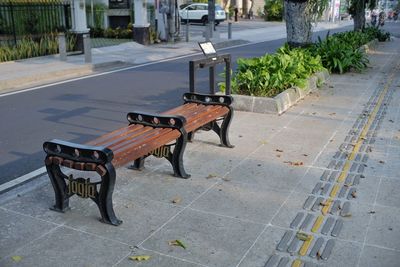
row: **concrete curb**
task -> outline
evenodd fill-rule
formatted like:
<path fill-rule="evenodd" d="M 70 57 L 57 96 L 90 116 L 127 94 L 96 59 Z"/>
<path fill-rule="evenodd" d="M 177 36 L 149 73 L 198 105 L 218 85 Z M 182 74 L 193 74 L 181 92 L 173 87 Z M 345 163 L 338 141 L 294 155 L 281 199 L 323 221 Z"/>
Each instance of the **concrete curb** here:
<path fill-rule="evenodd" d="M 379 42 L 377 39 L 375 39 L 371 41 L 364 45 L 360 47 L 360 50 L 365 52 L 366 53 L 367 53 L 372 50 L 375 50 Z"/>
<path fill-rule="evenodd" d="M 318 90 L 318 85 L 325 82 L 329 78 L 329 74 L 326 70 L 316 73 L 308 79 L 308 85 L 304 88 L 294 87 L 290 88 L 279 94 L 273 98 L 265 97 L 260 97 L 240 95 L 232 95 L 234 99 L 233 107 L 235 110 L 252 112 L 257 113 L 270 113 L 279 115 L 283 113 L 300 100 L 304 98 L 308 93 Z"/>

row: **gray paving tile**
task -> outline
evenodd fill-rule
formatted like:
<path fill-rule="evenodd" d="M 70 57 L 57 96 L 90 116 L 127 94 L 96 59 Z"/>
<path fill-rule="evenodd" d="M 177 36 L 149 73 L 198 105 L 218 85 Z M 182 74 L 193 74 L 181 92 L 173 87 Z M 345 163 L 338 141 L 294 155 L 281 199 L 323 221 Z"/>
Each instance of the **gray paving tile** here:
<path fill-rule="evenodd" d="M 266 230 L 260 237 L 256 243 L 251 249 L 243 260 L 239 266 L 242 267 L 252 266 L 253 267 L 264 267 L 268 260 L 271 255 L 277 254 L 276 248 L 283 236 L 285 232 L 285 230 L 276 227 L 270 226 Z M 279 256 L 288 256 L 288 254 L 284 253 L 280 253 Z"/>
<path fill-rule="evenodd" d="M 383 164 L 380 165 L 384 165 L 384 169 L 382 174 L 380 175 L 383 176 L 388 177 L 396 179 L 400 179 L 399 172 L 400 174 L 400 166 L 398 163 L 400 160 L 400 147 L 393 146 L 389 146 L 387 150 L 388 155 Z"/>
<path fill-rule="evenodd" d="M 8 255 L 12 254 L 18 249 L 26 245 L 55 228 L 58 227 L 54 224 L 26 216 L 16 214 L 12 212 L 0 209 L 0 259 Z"/>
<path fill-rule="evenodd" d="M 61 213 L 50 210 L 50 209 L 55 203 L 54 191 L 51 185 L 48 184 L 31 192 L 29 192 L 21 195 L 2 205 L 4 208 L 34 217 L 40 219 L 60 224 L 64 224 L 67 219 L 66 213 Z M 83 205 L 82 200 L 78 198 L 70 198 L 70 205 L 72 210 L 79 206 Z"/>
<path fill-rule="evenodd" d="M 352 266 L 357 266 L 357 262 L 361 251 L 361 245 L 358 243 L 350 242 L 339 240 L 335 240 L 335 244 L 333 248 L 332 252 L 328 259 L 329 260 L 320 260 L 317 262 L 319 266 L 335 267 Z"/>
<path fill-rule="evenodd" d="M 215 174 L 208 176 L 199 176 L 193 172 L 192 176 L 188 179 L 184 179 L 163 174 L 158 172 L 154 172 L 149 174 L 133 177 L 129 177 L 129 173 L 133 170 L 120 170 L 119 173 L 122 176 L 126 176 L 130 180 L 124 187 L 119 190 L 120 194 L 129 199 L 143 198 L 143 199 L 159 201 L 166 203 L 171 203 L 174 199 L 179 198 L 180 202 L 175 204 L 184 206 L 190 203 L 208 188 L 215 183 L 219 176 L 214 177 Z"/>
<path fill-rule="evenodd" d="M 242 184 L 229 182 L 225 182 L 211 189 L 191 206 L 191 207 L 195 209 L 210 212 L 242 219 L 264 224 L 268 223 L 287 197 L 287 193 L 250 184 Z"/>
<path fill-rule="evenodd" d="M 374 267 L 378 266 L 387 267 L 398 267 L 400 262 L 400 252 L 371 246 L 366 245 L 363 250 L 361 257 L 359 266 L 368 267 Z"/>
<path fill-rule="evenodd" d="M 369 229 L 366 241 L 368 244 L 375 245 L 392 249 L 400 250 L 400 238 L 399 240 L 400 232 L 400 228 L 399 224 L 400 218 L 400 209 L 391 207 L 381 206 L 376 206 L 374 215 L 372 213 L 372 218 Z"/>
<path fill-rule="evenodd" d="M 202 148 L 205 150 L 188 151 L 187 156 L 186 154 L 187 159 L 185 162 L 185 168 L 189 174 L 194 174 L 200 177 L 206 177 L 210 174 L 216 175 L 220 177 L 224 176 L 228 172 L 234 167 L 238 165 L 250 152 L 254 151 L 255 148 L 250 149 L 248 152 L 240 154 L 236 153 L 234 147 L 233 149 L 220 147 L 214 148 Z"/>
<path fill-rule="evenodd" d="M 98 222 L 99 214 L 97 208 L 94 204 L 88 205 L 76 211 L 69 214 L 70 218 L 66 221 L 66 225 L 80 231 L 83 231 L 103 237 L 134 245 L 140 242 L 149 236 L 154 231 L 170 218 L 180 211 L 181 207 L 171 204 L 166 204 L 159 202 L 146 200 L 138 198 L 126 198 L 118 194 L 114 196 L 114 210 L 119 219 L 123 220 L 123 223 L 117 227 Z"/>
<path fill-rule="evenodd" d="M 163 229 L 156 233 L 142 245 L 144 248 L 203 264 L 209 266 L 232 266 L 237 263 L 245 252 L 251 245 L 262 230 L 264 226 L 256 224 L 248 223 L 232 219 L 202 213 L 191 210 L 186 210 L 169 223 Z M 186 245 L 186 249 L 179 247 L 169 245 L 168 241 L 179 239 Z"/>
<path fill-rule="evenodd" d="M 265 186 L 279 190 L 287 191 L 291 191 L 303 176 L 306 171 L 306 166 L 294 166 L 284 160 L 277 158 L 273 155 L 265 155 L 262 159 L 251 157 L 242 162 L 242 163 L 229 174 L 229 177 L 234 181 L 253 184 L 260 186 Z"/>
<path fill-rule="evenodd" d="M 303 209 L 303 205 L 306 200 L 308 196 L 308 194 L 298 193 L 293 193 L 287 200 L 276 215 L 271 222 L 273 226 L 278 226 L 280 227 L 289 228 L 290 224 L 293 220 L 299 211 L 301 211 L 305 212 Z"/>
<path fill-rule="evenodd" d="M 142 267 L 155 267 L 153 266 L 162 267 L 193 267 L 202 266 L 195 263 L 189 262 L 182 259 L 175 258 L 162 255 L 149 251 L 141 249 L 137 249 L 135 248 L 129 256 L 125 258 L 119 263 L 114 266 L 123 267 L 139 266 Z M 139 261 L 130 259 L 130 258 L 135 256 L 151 256 L 148 260 L 143 261 Z"/>
<path fill-rule="evenodd" d="M 398 179 L 393 179 L 383 178 L 381 181 L 377 198 L 377 204 L 382 205 L 395 207 L 399 207 L 400 203 L 400 194 L 399 196 L 400 180 Z"/>
<path fill-rule="evenodd" d="M 325 171 L 324 169 L 310 168 L 306 174 L 302 178 L 297 186 L 296 185 L 295 191 L 301 193 L 307 194 L 311 194 L 317 183 L 322 182 L 320 183 L 324 184 L 327 182 L 319 180 Z M 319 190 L 316 194 L 316 195 L 320 195 L 321 190 Z"/>
<path fill-rule="evenodd" d="M 0 264 L 3 266 L 41 266 L 43 267 L 64 266 L 68 267 L 73 266 L 110 266 L 117 262 L 130 252 L 129 246 L 101 238 L 81 232 L 76 231 L 63 227 L 61 227 L 38 240 L 35 243 L 18 250 L 16 254 L 22 258 L 19 262 L 15 262 L 10 258 L 4 259 Z"/>
<path fill-rule="evenodd" d="M 373 205 L 367 205 L 359 204 L 351 201 L 350 211 L 351 217 L 346 217 L 342 218 L 343 220 L 343 226 L 338 236 L 341 239 L 351 241 L 363 242 L 367 233 L 368 223 L 372 214 L 369 212 L 373 211 Z"/>

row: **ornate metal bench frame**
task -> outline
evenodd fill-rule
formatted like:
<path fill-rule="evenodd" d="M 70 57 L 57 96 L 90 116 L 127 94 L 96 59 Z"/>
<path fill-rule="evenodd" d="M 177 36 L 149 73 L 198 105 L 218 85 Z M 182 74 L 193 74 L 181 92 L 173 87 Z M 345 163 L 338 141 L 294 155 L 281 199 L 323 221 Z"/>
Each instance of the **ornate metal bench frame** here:
<path fill-rule="evenodd" d="M 112 196 L 114 189 L 116 177 L 115 167 L 112 162 L 114 155 L 113 151 L 106 147 L 83 145 L 65 141 L 54 139 L 43 144 L 43 148 L 47 155 L 45 159 L 45 165 L 55 193 L 55 205 L 50 209 L 60 212 L 66 212 L 69 208 L 69 198 L 74 195 L 84 198 L 89 198 L 94 201 L 97 205 L 101 215 L 101 221 L 105 223 L 117 226 L 123 222 L 116 217 L 113 207 Z M 158 115 L 135 112 L 131 112 L 126 115 L 130 125 L 134 124 L 138 124 L 155 128 L 171 128 L 179 131 L 180 135 L 175 141 L 175 143 L 168 143 L 154 150 L 147 154 L 135 159 L 132 167 L 140 170 L 144 165 L 145 158 L 151 155 L 158 157 L 164 157 L 170 162 L 173 168 L 175 177 L 188 178 L 191 176 L 185 172 L 183 161 L 183 154 L 185 150 L 187 141 L 192 139 L 196 130 L 188 134 L 185 129 L 186 120 L 184 117 L 175 115 Z M 233 108 L 230 106 L 233 100 L 231 96 L 221 95 L 207 95 L 192 93 L 185 93 L 183 96 L 184 103 L 196 103 L 206 105 L 219 105 L 226 106 L 229 110 L 227 114 L 208 123 L 200 128 L 206 130 L 213 130 L 220 138 L 221 146 L 228 147 L 233 147 L 229 141 L 228 131 L 233 115 Z M 76 170 L 96 172 L 101 178 L 101 182 L 91 182 L 89 178 L 87 179 L 81 177 L 75 178 L 71 175 L 67 176 L 61 169 L 61 166 Z M 221 126 L 216 122 L 222 120 Z M 170 150 L 173 145 L 174 147 L 173 151 Z"/>

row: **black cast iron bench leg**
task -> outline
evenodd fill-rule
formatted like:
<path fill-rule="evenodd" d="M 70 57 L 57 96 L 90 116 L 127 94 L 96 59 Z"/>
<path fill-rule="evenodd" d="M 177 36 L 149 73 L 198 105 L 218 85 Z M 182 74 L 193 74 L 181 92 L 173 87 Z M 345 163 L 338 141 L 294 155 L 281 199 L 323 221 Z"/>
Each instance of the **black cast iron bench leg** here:
<path fill-rule="evenodd" d="M 188 135 L 184 129 L 184 125 L 186 122 L 185 118 L 180 116 L 166 115 L 160 115 L 148 114 L 135 112 L 131 112 L 127 114 L 128 121 L 132 124 L 141 124 L 147 126 L 157 127 L 164 128 L 172 128 L 180 131 L 180 135 L 173 144 L 167 144 L 152 151 L 147 155 L 139 158 L 135 160 L 133 164 L 129 167 L 130 169 L 141 170 L 144 168 L 144 164 L 145 160 L 148 156 L 152 155 L 159 158 L 166 158 L 171 164 L 174 172 L 174 176 L 187 179 L 191 176 L 185 171 L 183 163 L 183 157 L 188 139 Z M 169 122 L 172 117 L 174 120 L 174 124 L 170 126 Z M 158 123 L 155 125 L 153 121 L 155 116 L 158 120 Z M 173 151 L 171 151 L 171 146 L 174 146 Z M 139 121 L 138 116 L 141 116 Z"/>
<path fill-rule="evenodd" d="M 69 209 L 69 198 L 75 194 L 83 198 L 89 198 L 95 202 L 101 214 L 101 221 L 105 223 L 117 226 L 123 222 L 116 217 L 113 207 L 112 196 L 116 179 L 116 175 L 114 167 L 111 162 L 113 156 L 111 151 L 107 148 L 86 146 L 58 140 L 53 140 L 44 143 L 44 149 L 47 154 L 45 161 L 47 171 L 55 193 L 55 205 L 50 209 L 60 212 L 64 212 Z M 65 167 L 82 171 L 95 171 L 101 176 L 101 182 L 91 183 L 90 179 L 78 178 L 74 179 L 73 175 L 67 176 L 61 170 L 60 165 Z M 100 183 L 100 189 L 97 188 Z"/>
<path fill-rule="evenodd" d="M 235 147 L 229 142 L 229 129 L 231 122 L 233 118 L 234 111 L 231 105 L 234 99 L 230 96 L 224 95 L 212 95 L 206 94 L 188 93 L 183 94 L 183 99 L 185 103 L 196 103 L 206 105 L 215 105 L 226 106 L 230 111 L 222 118 L 222 122 L 220 127 L 217 122 L 218 119 L 211 122 L 203 127 L 203 129 L 208 130 L 212 129 L 220 138 L 221 146 L 231 148 Z M 193 140 L 195 133 L 196 129 L 195 131 L 188 133 L 188 140 L 191 141 Z"/>

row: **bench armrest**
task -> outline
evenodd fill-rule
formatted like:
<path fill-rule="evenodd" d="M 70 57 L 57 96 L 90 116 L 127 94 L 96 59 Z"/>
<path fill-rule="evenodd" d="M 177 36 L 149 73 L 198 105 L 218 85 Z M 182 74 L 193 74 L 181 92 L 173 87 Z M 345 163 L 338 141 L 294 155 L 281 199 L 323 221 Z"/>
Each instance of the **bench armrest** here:
<path fill-rule="evenodd" d="M 105 164 L 112 161 L 114 156 L 112 151 L 108 148 L 97 146 L 91 146 L 74 143 L 60 140 L 54 139 L 50 141 L 44 142 L 43 147 L 44 151 L 50 156 L 62 157 L 62 158 L 71 160 L 76 162 L 80 162 L 101 164 Z"/>
<path fill-rule="evenodd" d="M 229 106 L 231 105 L 233 101 L 233 97 L 228 95 L 220 95 L 206 94 L 190 93 L 186 93 L 183 95 L 183 99 L 185 103 L 196 103 L 206 105 L 220 105 Z"/>
<path fill-rule="evenodd" d="M 127 119 L 130 124 L 139 124 L 156 128 L 171 128 L 181 130 L 183 129 L 186 123 L 186 119 L 182 116 L 176 115 L 166 115 L 154 114 L 139 112 L 129 112 L 127 115 Z"/>

